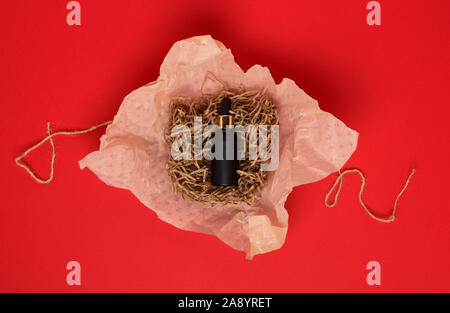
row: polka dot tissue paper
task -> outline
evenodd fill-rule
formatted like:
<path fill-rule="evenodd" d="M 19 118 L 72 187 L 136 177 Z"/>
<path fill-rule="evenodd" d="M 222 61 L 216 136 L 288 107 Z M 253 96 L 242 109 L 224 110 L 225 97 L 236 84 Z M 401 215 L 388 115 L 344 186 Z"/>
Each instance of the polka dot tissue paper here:
<path fill-rule="evenodd" d="M 99 150 L 91 153 L 79 162 L 82 169 L 87 167 L 108 185 L 130 190 L 143 204 L 155 212 L 159 218 L 181 229 L 215 235 L 222 241 L 235 249 L 244 251 L 249 259 L 256 255 L 279 249 L 284 243 L 288 227 L 288 214 L 284 206 L 286 200 L 293 187 L 317 181 L 340 169 L 356 149 L 358 134 L 332 115 L 319 109 L 318 103 L 297 86 L 294 81 L 287 78 L 276 84 L 268 68 L 256 64 L 244 72 L 234 60 L 233 53 L 220 42 L 208 35 L 194 37 L 176 42 L 169 51 L 161 66 L 159 79 L 140 88 L 126 96 L 113 120 L 101 138 Z M 279 132 L 278 147 L 278 166 L 267 173 L 258 200 L 252 203 L 209 203 L 196 201 L 177 192 L 168 174 L 167 165 L 171 150 L 165 139 L 172 98 L 181 96 L 196 99 L 209 95 L 219 94 L 224 90 L 224 86 L 238 86 L 246 90 L 264 90 L 273 102 L 278 113 Z M 217 79 L 205 79 L 211 75 Z"/>

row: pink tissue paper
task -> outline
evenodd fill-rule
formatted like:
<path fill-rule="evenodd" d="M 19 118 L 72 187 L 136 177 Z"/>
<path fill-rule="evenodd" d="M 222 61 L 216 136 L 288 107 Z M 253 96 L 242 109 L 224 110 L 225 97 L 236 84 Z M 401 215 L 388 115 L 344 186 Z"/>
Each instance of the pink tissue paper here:
<path fill-rule="evenodd" d="M 112 123 L 101 138 L 99 150 L 91 153 L 79 162 L 81 169 L 87 167 L 108 185 L 129 190 L 146 206 L 154 211 L 160 219 L 181 229 L 214 235 L 231 247 L 245 252 L 249 260 L 255 255 L 279 249 L 284 243 L 288 227 L 288 214 L 284 206 L 286 200 L 293 187 L 317 181 L 340 169 L 356 149 L 358 134 L 332 115 L 319 109 L 318 103 L 297 86 L 293 80 L 285 78 L 277 85 L 273 79 L 268 68 L 256 64 L 244 72 L 234 60 L 231 50 L 208 35 L 189 38 L 176 42 L 169 51 L 161 66 L 159 79 L 136 90 L 125 97 Z M 251 205 L 211 205 L 190 200 L 174 193 L 166 168 L 169 149 L 164 137 L 171 98 L 177 96 L 201 97 L 205 91 L 209 94 L 219 93 L 223 87 L 218 81 L 204 79 L 210 73 L 229 86 L 243 86 L 248 90 L 265 89 L 276 106 L 279 116 L 279 166 L 275 171 L 269 172 L 262 193 L 261 199 Z"/>

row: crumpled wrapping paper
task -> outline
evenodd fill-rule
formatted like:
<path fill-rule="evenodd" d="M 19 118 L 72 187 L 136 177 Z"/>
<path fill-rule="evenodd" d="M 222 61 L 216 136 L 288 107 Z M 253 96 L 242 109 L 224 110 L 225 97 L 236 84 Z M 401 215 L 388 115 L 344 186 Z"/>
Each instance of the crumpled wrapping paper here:
<path fill-rule="evenodd" d="M 248 258 L 280 248 L 284 243 L 288 226 L 288 214 L 283 205 L 293 187 L 317 181 L 340 169 L 356 149 L 358 134 L 332 115 L 319 109 L 318 103 L 297 86 L 294 81 L 284 78 L 279 85 L 275 83 L 268 68 L 256 64 L 245 73 L 235 62 L 231 51 L 220 42 L 207 35 L 194 37 L 176 42 L 165 57 L 157 80 L 134 91 L 125 97 L 112 123 L 101 138 L 100 149 L 91 153 L 79 162 L 82 169 L 87 167 L 108 185 L 130 190 L 142 203 L 157 213 L 159 218 L 181 229 L 214 235 L 234 249 L 245 251 Z M 205 93 L 218 93 L 224 87 L 216 81 L 204 77 L 211 73 L 219 80 L 230 86 L 243 85 L 247 90 L 267 88 L 268 95 L 273 99 L 279 114 L 280 135 L 279 140 L 279 165 L 277 170 L 270 172 L 262 191 L 262 198 L 252 205 L 213 206 L 183 198 L 173 193 L 171 183 L 167 174 L 166 163 L 169 153 L 164 137 L 171 97 L 180 96 L 200 97 Z"/>

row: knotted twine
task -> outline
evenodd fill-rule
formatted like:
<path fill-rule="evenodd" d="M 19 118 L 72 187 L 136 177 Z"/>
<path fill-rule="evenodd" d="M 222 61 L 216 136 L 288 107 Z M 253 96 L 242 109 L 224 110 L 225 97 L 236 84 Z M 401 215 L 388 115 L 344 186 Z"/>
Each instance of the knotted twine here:
<path fill-rule="evenodd" d="M 36 144 L 32 146 L 14 160 L 17 166 L 24 168 L 29 175 L 38 183 L 44 184 L 48 184 L 54 179 L 54 164 L 56 156 L 55 147 L 53 137 L 60 135 L 69 135 L 67 136 L 89 133 L 101 127 L 111 124 L 112 120 L 104 122 L 86 129 L 70 131 L 62 131 L 52 132 L 48 121 L 47 126 L 47 131 L 48 135 Z M 370 217 L 375 220 L 386 223 L 393 222 L 395 219 L 398 202 L 399 199 L 408 186 L 411 179 L 415 172 L 415 169 L 412 170 L 406 181 L 404 186 L 395 199 L 393 209 L 391 215 L 387 218 L 382 218 L 375 215 L 367 206 L 362 199 L 362 196 L 366 182 L 366 179 L 361 170 L 355 168 L 353 169 L 347 169 L 341 172 L 326 195 L 324 203 L 328 207 L 334 207 L 337 203 L 338 197 L 342 188 L 343 178 L 346 174 L 353 173 L 358 173 L 362 179 L 359 195 L 359 202 Z M 49 178 L 45 179 L 38 177 L 31 168 L 31 167 L 20 161 L 28 154 L 48 141 L 50 141 L 52 151 L 50 167 L 50 173 Z M 260 95 L 264 95 L 264 92 L 255 94 L 247 94 L 242 90 L 244 96 L 231 93 L 227 94 L 227 90 L 209 103 L 210 107 L 213 103 L 215 107 L 223 96 L 234 96 L 238 99 L 250 95 L 253 101 Z M 270 109 L 268 113 L 269 119 L 265 121 L 272 125 L 278 123 L 278 117 L 272 103 L 270 103 Z M 225 84 L 215 77 L 212 73 L 208 72 L 202 84 L 201 89 L 203 95 L 207 95 L 203 91 L 203 87 L 208 79 L 219 83 L 226 89 L 231 90 Z M 339 183 L 339 187 L 332 203 L 328 202 L 329 197 Z M 252 175 L 258 179 L 261 187 L 265 177 L 261 177 L 258 175 Z M 249 200 L 244 198 L 244 202 L 257 199 L 258 195 L 250 195 Z M 202 200 L 210 200 L 214 198 L 205 196 Z M 242 176 L 246 173 L 242 170 L 239 174 Z M 263 101 L 269 101 L 268 99 L 263 97 Z M 244 191 L 247 197 L 250 193 Z M 191 108 L 195 110 L 195 106 L 191 106 Z M 170 169 L 170 161 L 167 168 Z M 254 183 L 255 179 L 250 181 Z M 253 167 L 256 164 L 252 163 Z"/>
<path fill-rule="evenodd" d="M 47 131 L 48 135 L 36 144 L 27 149 L 27 150 L 15 159 L 15 164 L 25 169 L 28 174 L 38 183 L 44 184 L 48 184 L 54 179 L 54 164 L 56 156 L 55 147 L 53 137 L 60 135 L 75 135 L 89 133 L 101 127 L 111 124 L 113 121 L 107 121 L 86 129 L 71 131 L 62 131 L 52 132 L 48 121 L 47 126 Z M 371 218 L 377 221 L 387 223 L 394 222 L 399 199 L 408 186 L 412 177 L 415 173 L 415 169 L 412 169 L 403 187 L 395 199 L 391 215 L 387 218 L 382 218 L 375 215 L 368 207 L 363 200 L 362 196 L 366 182 L 366 178 L 362 171 L 356 168 L 351 169 L 347 169 L 341 172 L 326 195 L 324 202 L 327 207 L 334 207 L 337 203 L 342 186 L 344 176 L 350 173 L 358 173 L 361 178 L 361 185 L 359 193 L 359 202 L 364 209 Z M 38 177 L 30 167 L 21 161 L 28 154 L 48 141 L 50 141 L 52 151 L 50 167 L 50 174 L 49 178 L 45 179 Z M 335 194 L 333 202 L 329 203 L 328 201 L 331 194 L 338 184 L 340 184 Z"/>
<path fill-rule="evenodd" d="M 51 122 L 47 122 L 47 131 L 48 135 L 36 144 L 29 148 L 23 153 L 15 159 L 15 163 L 19 166 L 25 169 L 32 178 L 37 182 L 43 184 L 49 184 L 53 180 L 54 174 L 54 164 L 56 155 L 54 142 L 53 137 L 60 135 L 73 135 L 82 134 L 86 133 L 91 132 L 103 126 L 111 124 L 113 120 L 110 120 L 83 130 L 69 131 L 63 131 L 51 132 L 50 123 Z M 50 141 L 52 152 L 50 168 L 50 173 L 49 178 L 43 179 L 37 176 L 29 166 L 21 162 L 21 158 L 22 159 L 31 152 L 49 140 Z"/>
<path fill-rule="evenodd" d="M 342 186 L 343 178 L 346 174 L 353 173 L 358 173 L 361 178 L 361 185 L 359 195 L 359 202 L 370 217 L 375 220 L 386 223 L 394 222 L 398 203 L 399 199 L 408 186 L 411 179 L 415 172 L 415 169 L 412 170 L 407 179 L 403 187 L 397 196 L 394 202 L 393 209 L 391 215 L 387 218 L 382 218 L 375 215 L 371 211 L 367 206 L 362 199 L 362 194 L 366 183 L 366 179 L 364 175 L 361 170 L 354 168 L 352 169 L 347 169 L 340 173 L 336 179 L 334 183 L 326 195 L 324 202 L 327 207 L 334 207 L 337 203 L 338 197 L 340 193 Z M 331 203 L 328 202 L 329 197 L 333 191 L 336 187 L 339 182 L 339 187 L 335 194 L 333 202 Z"/>

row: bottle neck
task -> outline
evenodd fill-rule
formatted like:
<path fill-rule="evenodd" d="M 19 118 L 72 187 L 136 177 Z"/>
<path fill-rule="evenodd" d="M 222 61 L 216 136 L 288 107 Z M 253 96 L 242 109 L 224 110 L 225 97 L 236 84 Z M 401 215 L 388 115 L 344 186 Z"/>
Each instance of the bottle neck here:
<path fill-rule="evenodd" d="M 220 128 L 224 128 L 227 126 L 233 126 L 234 124 L 234 115 L 218 115 L 217 119 L 217 123 Z"/>

